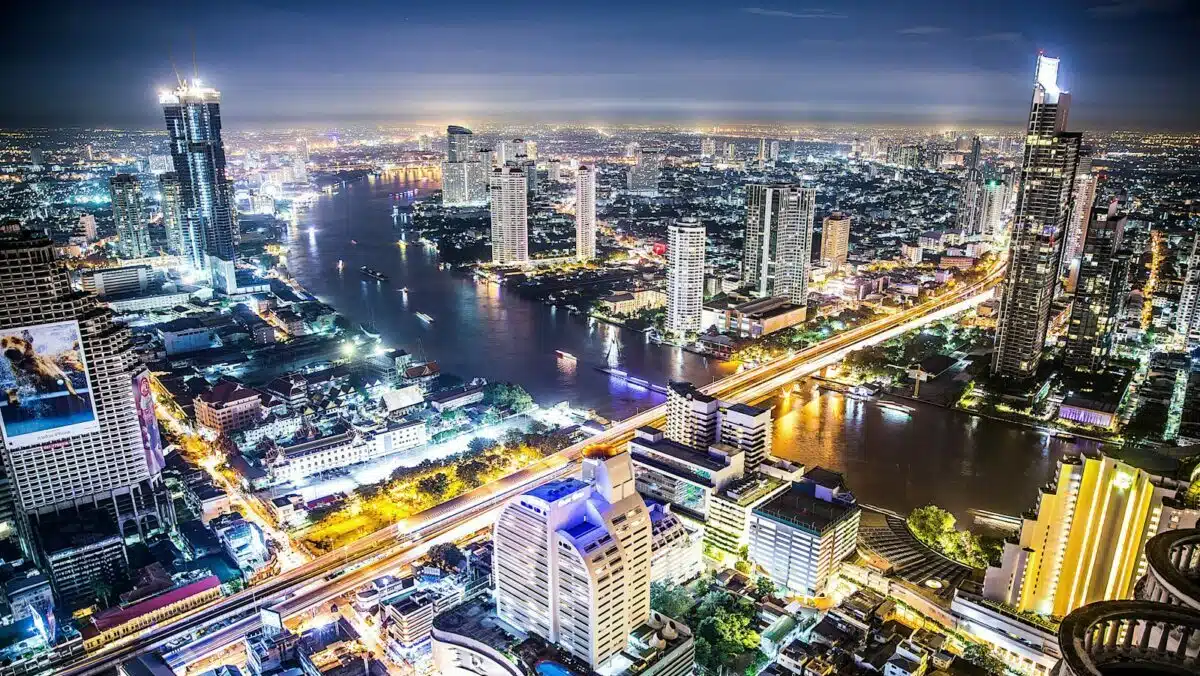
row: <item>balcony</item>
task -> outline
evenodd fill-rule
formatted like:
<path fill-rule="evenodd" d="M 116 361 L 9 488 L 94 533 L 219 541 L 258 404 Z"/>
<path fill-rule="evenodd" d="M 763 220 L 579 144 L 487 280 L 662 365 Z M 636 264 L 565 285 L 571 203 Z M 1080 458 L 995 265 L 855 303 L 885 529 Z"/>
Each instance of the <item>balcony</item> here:
<path fill-rule="evenodd" d="M 1059 636 L 1063 657 L 1056 668 L 1056 676 L 1105 676 L 1113 674 L 1200 674 L 1200 612 L 1175 605 L 1136 600 L 1096 602 L 1078 609 L 1067 616 L 1062 623 Z"/>
<path fill-rule="evenodd" d="M 1135 593 L 1136 599 L 1187 607 L 1200 612 L 1200 529 L 1183 529 L 1163 532 L 1150 539 L 1145 548 L 1147 567 L 1145 576 L 1139 581 Z"/>

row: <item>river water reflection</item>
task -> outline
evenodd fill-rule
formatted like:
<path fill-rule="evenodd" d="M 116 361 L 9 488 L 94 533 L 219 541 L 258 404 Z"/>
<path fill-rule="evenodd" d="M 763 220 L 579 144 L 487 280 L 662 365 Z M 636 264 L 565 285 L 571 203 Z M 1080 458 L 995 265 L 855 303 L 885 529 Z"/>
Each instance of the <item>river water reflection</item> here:
<path fill-rule="evenodd" d="M 392 222 L 392 205 L 409 203 L 420 191 L 436 188 L 436 175 L 419 171 L 400 171 L 343 186 L 335 193 L 319 198 L 311 209 L 301 214 L 291 234 L 288 263 L 293 274 L 306 288 L 355 322 L 374 322 L 386 343 L 438 361 L 443 370 L 467 379 L 475 376 L 520 383 L 543 405 L 566 401 L 617 420 L 663 401 L 664 396 L 600 373 L 596 366 L 613 366 L 656 384 L 681 379 L 703 384 L 729 372 L 729 367 L 677 349 L 648 344 L 644 336 L 523 299 L 506 290 L 439 269 L 435 253 L 415 243 L 401 248 L 396 240 L 417 235 Z M 969 507 L 1017 514 L 1031 506 L 1039 487 L 1052 477 L 1057 459 L 1082 447 L 1027 430 L 922 404 L 909 416 L 806 386 L 802 392 L 775 400 L 775 454 L 792 460 L 845 472 L 850 487 L 863 502 L 902 511 L 934 501 L 963 516 Z M 363 264 L 388 274 L 388 282 L 376 282 L 358 272 Z M 558 359 L 556 349 L 574 354 L 578 361 Z"/>

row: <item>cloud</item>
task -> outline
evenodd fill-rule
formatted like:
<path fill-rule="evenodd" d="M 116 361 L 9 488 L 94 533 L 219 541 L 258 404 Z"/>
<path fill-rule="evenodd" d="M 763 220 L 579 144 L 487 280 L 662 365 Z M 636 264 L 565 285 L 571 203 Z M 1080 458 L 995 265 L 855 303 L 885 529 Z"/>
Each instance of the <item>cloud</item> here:
<path fill-rule="evenodd" d="M 919 25 L 901 29 L 897 32 L 902 35 L 930 35 L 944 32 L 944 28 L 939 26 L 927 25 Z"/>
<path fill-rule="evenodd" d="M 800 19 L 815 19 L 819 20 L 828 19 L 847 19 L 848 15 L 821 8 L 811 8 L 798 11 L 792 11 L 769 9 L 754 7 L 744 7 L 741 12 L 756 15 L 777 18 Z"/>
<path fill-rule="evenodd" d="M 1009 32 L 998 32 L 985 34 L 976 36 L 970 39 L 975 41 L 986 42 L 1008 42 L 1013 43 L 1022 41 L 1025 37 L 1019 32 L 1007 31 Z"/>
<path fill-rule="evenodd" d="M 1103 4 L 1090 7 L 1086 10 L 1091 17 L 1104 19 L 1111 18 L 1127 18 L 1152 13 L 1169 12 L 1179 8 L 1183 3 L 1179 0 L 1111 0 Z"/>

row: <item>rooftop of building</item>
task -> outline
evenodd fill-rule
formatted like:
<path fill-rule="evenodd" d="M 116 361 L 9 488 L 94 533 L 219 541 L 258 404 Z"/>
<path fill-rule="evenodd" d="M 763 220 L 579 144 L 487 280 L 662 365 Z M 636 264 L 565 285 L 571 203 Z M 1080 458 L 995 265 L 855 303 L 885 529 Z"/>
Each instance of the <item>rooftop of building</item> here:
<path fill-rule="evenodd" d="M 657 463 L 644 452 L 639 454 L 639 449 L 651 451 L 710 472 L 719 471 L 727 467 L 727 463 L 705 450 L 694 449 L 664 437 L 656 441 L 642 437 L 636 437 L 631 442 L 630 449 L 635 460 L 653 466 L 660 467 L 669 472 L 678 473 L 684 470 L 676 466 L 666 466 L 662 463 Z M 702 480 L 708 480 L 705 476 L 693 475 Z"/>
<path fill-rule="evenodd" d="M 210 406 L 219 406 L 243 401 L 248 399 L 262 397 L 258 391 L 247 387 L 236 381 L 226 379 L 219 382 L 209 391 L 199 395 L 199 399 Z"/>
<path fill-rule="evenodd" d="M 546 502 L 551 503 L 588 487 L 588 484 L 578 479 L 572 478 L 567 478 L 550 482 L 534 488 L 526 492 L 526 495 L 540 499 Z"/>
<path fill-rule="evenodd" d="M 669 384 L 669 388 L 675 393 L 681 396 L 698 401 L 706 403 L 716 401 L 715 397 L 703 393 L 690 382 L 682 381 L 674 381 Z"/>
<path fill-rule="evenodd" d="M 720 496 L 724 499 L 737 504 L 742 507 L 746 507 L 770 493 L 777 490 L 787 482 L 782 479 L 759 473 L 751 473 L 733 482 L 720 492 Z"/>
<path fill-rule="evenodd" d="M 897 515 L 867 508 L 863 510 L 860 522 L 858 543 L 860 551 L 867 557 L 869 564 L 882 569 L 887 574 L 912 586 L 924 596 L 931 596 L 944 603 L 948 603 L 957 587 L 965 580 L 975 576 L 975 570 L 968 566 L 953 561 L 934 551 L 916 539 L 908 529 L 903 518 Z"/>
<path fill-rule="evenodd" d="M 774 498 L 754 509 L 755 513 L 785 524 L 818 534 L 823 533 L 858 512 L 857 506 L 833 501 L 826 501 L 815 497 L 812 485 L 801 482 Z"/>
<path fill-rule="evenodd" d="M 736 403 L 726 407 L 727 411 L 730 411 L 738 413 L 751 417 L 755 417 L 761 415 L 770 411 L 770 409 L 751 405 L 743 403 Z"/>
<path fill-rule="evenodd" d="M 803 474 L 804 480 L 811 482 L 831 490 L 839 489 L 845 491 L 847 486 L 843 474 L 830 470 L 825 469 L 819 466 L 815 466 Z"/>

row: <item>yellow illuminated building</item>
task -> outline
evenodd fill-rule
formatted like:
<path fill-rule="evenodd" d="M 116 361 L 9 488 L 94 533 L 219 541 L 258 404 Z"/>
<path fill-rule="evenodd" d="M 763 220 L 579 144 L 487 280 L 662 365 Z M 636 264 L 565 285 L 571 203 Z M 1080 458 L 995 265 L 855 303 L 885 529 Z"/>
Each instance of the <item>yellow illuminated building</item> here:
<path fill-rule="evenodd" d="M 1095 601 L 1132 598 L 1134 585 L 1145 571 L 1144 543 L 1162 530 L 1194 527 L 1200 511 L 1186 508 L 1182 499 L 1188 484 L 1153 475 L 1109 456 L 1078 456 L 1061 460 L 1056 479 L 1042 489 L 1035 509 L 1025 514 L 1018 538 L 1006 541 L 1001 565 L 987 569 L 983 596 L 1021 610 L 1059 618 L 1085 604 Z"/>

